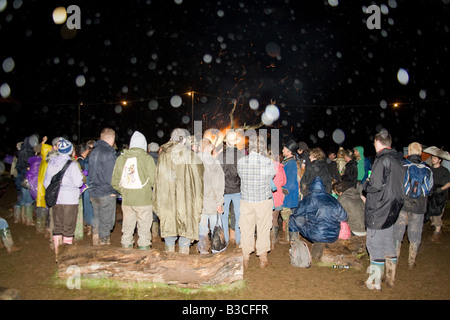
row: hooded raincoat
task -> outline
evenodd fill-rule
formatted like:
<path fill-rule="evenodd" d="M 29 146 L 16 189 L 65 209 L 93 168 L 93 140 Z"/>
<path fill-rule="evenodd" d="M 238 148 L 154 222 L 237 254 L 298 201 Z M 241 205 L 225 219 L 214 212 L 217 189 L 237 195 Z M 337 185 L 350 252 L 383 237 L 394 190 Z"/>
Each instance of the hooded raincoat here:
<path fill-rule="evenodd" d="M 334 242 L 338 239 L 340 230 L 340 222 L 348 220 L 348 214 L 336 199 L 328 193 L 320 177 L 316 177 L 309 186 L 309 194 L 299 204 L 290 217 L 289 224 L 289 232 L 299 232 L 304 237 L 313 242 L 317 242 L 330 243 Z"/>
<path fill-rule="evenodd" d="M 204 168 L 200 159 L 183 145 L 175 141 L 170 141 L 161 146 L 161 152 L 158 161 L 154 191 L 154 198 L 153 209 L 159 218 L 160 222 L 161 237 L 181 236 L 193 240 L 199 240 L 199 225 L 203 204 L 203 178 Z"/>
<path fill-rule="evenodd" d="M 46 207 L 45 196 L 45 189 L 43 184 L 48 165 L 47 158 L 48 153 L 49 153 L 52 148 L 52 146 L 47 144 L 42 144 L 41 149 L 41 157 L 42 159 L 40 163 L 38 175 L 37 195 L 36 200 L 36 207 L 41 207 L 45 208 Z"/>

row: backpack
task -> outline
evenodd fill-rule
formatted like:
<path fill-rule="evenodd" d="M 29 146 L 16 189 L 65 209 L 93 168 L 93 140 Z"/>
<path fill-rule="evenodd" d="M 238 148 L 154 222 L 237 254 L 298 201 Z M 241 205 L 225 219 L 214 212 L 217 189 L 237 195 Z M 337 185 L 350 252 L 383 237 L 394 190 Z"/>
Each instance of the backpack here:
<path fill-rule="evenodd" d="M 292 266 L 297 267 L 308 268 L 311 266 L 312 260 L 311 254 L 307 245 L 304 241 L 299 240 L 294 242 L 293 242 L 289 251 L 290 253 L 290 262 Z"/>
<path fill-rule="evenodd" d="M 71 164 L 72 160 L 68 160 L 64 166 L 58 173 L 53 176 L 49 185 L 46 189 L 45 194 L 45 199 L 47 207 L 51 207 L 55 206 L 57 201 L 61 184 L 64 174 L 70 164 Z"/>
<path fill-rule="evenodd" d="M 139 177 L 139 175 L 137 163 L 137 159 L 136 157 L 132 157 L 127 159 L 124 165 L 120 182 L 120 186 L 126 189 L 141 189 L 148 183 L 149 179 L 148 177 L 144 184 L 143 185 Z"/>
<path fill-rule="evenodd" d="M 417 164 L 411 163 L 413 162 L 406 161 L 405 167 L 407 168 L 404 181 L 404 189 L 405 195 L 409 197 L 414 199 L 427 196 L 430 192 L 431 188 L 433 184 L 433 180 L 432 176 L 431 169 L 423 163 Z"/>

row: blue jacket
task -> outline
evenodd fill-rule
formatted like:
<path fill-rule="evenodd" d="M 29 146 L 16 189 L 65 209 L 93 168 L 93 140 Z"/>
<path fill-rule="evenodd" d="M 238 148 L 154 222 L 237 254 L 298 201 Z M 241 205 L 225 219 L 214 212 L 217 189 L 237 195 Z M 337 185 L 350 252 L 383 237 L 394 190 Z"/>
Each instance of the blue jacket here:
<path fill-rule="evenodd" d="M 317 242 L 330 243 L 335 242 L 338 238 L 340 230 L 340 222 L 348 220 L 348 214 L 334 197 L 328 194 L 320 177 L 316 177 L 309 187 L 309 194 L 303 200 L 299 202 L 298 206 L 290 217 L 289 228 L 289 232 L 299 232 L 304 237 L 313 242 Z"/>
<path fill-rule="evenodd" d="M 297 177 L 297 164 L 295 158 L 292 158 L 286 161 L 283 161 L 284 169 L 286 177 L 286 183 L 282 188 L 288 190 L 289 194 L 285 195 L 283 203 L 283 207 L 288 208 L 294 208 L 298 206 L 299 191 Z"/>

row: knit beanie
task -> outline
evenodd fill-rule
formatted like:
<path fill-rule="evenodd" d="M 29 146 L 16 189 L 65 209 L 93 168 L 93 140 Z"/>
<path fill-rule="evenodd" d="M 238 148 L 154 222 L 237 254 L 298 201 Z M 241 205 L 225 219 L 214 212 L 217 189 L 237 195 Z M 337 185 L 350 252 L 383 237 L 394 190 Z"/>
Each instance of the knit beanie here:
<path fill-rule="evenodd" d="M 66 154 L 71 155 L 73 151 L 73 146 L 71 142 L 65 139 L 61 139 L 59 142 L 58 149 L 59 153 L 64 154 Z"/>

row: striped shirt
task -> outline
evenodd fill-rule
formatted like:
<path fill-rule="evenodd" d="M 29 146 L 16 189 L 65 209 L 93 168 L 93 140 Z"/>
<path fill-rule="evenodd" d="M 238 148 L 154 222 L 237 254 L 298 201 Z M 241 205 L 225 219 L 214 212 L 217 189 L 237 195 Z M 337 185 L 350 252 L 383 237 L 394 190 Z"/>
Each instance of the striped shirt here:
<path fill-rule="evenodd" d="M 249 202 L 261 202 L 272 198 L 272 194 L 270 182 L 275 175 L 276 171 L 273 163 L 270 159 L 252 151 L 249 155 L 242 158 L 238 161 L 237 167 L 238 173 L 241 179 L 241 200 Z"/>

